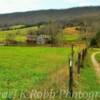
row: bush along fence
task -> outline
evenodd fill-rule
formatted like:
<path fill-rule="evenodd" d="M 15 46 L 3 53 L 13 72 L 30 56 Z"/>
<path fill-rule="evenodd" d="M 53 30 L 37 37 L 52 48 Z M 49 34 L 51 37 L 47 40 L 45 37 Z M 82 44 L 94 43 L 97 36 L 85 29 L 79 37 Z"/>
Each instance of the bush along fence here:
<path fill-rule="evenodd" d="M 74 71 L 73 70 L 75 65 L 74 64 L 74 47 L 72 44 L 71 51 L 71 55 L 69 59 L 69 96 L 72 97 L 73 97 L 73 96 L 74 88 L 73 90 L 74 82 L 74 76 L 73 78 Z M 84 65 L 85 57 L 86 59 L 88 49 L 87 48 L 83 48 L 79 53 L 78 51 L 77 58 L 77 74 L 80 75 L 81 68 L 82 68 L 86 67 Z"/>

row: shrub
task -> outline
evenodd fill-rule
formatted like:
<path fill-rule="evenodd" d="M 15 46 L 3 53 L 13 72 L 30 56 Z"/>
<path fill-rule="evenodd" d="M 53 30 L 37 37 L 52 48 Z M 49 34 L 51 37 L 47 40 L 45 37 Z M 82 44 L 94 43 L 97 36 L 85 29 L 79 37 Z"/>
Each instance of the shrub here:
<path fill-rule="evenodd" d="M 5 45 L 13 45 L 17 44 L 16 38 L 15 40 L 16 35 L 12 33 L 7 33 L 5 37 Z"/>
<path fill-rule="evenodd" d="M 97 42 L 95 38 L 92 38 L 90 44 L 91 47 L 97 47 Z"/>

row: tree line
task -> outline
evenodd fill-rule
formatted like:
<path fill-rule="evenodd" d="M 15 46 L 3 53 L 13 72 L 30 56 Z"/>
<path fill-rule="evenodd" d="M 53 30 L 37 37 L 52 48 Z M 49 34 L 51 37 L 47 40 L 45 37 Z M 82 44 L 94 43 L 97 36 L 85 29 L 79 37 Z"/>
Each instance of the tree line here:
<path fill-rule="evenodd" d="M 45 24 L 38 27 L 38 29 L 36 30 L 33 29 L 32 31 L 32 29 L 28 31 L 26 35 L 25 36 L 26 39 L 24 45 L 25 43 L 29 45 L 38 44 L 51 44 L 53 46 L 58 46 L 63 44 L 63 26 L 57 23 L 49 22 L 49 23 L 45 25 Z M 20 37 L 20 35 L 18 32 L 17 34 L 11 33 L 6 33 L 5 38 L 5 44 L 8 45 L 13 45 L 14 43 L 14 45 L 18 44 L 17 39 L 16 41 L 16 36 L 19 35 Z"/>

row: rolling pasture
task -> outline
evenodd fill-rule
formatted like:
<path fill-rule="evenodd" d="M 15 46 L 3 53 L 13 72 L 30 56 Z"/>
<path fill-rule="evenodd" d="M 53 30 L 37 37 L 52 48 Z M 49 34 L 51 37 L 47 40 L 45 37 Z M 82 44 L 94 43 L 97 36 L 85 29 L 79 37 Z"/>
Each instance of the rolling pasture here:
<path fill-rule="evenodd" d="M 12 37 L 13 35 L 15 39 L 20 42 L 25 42 L 26 38 L 26 34 L 31 30 L 37 30 L 37 27 L 33 26 L 34 27 L 25 28 L 17 29 L 13 29 L 15 26 L 10 27 L 14 30 L 12 30 L 0 31 L 0 42 L 5 41 L 6 35 L 8 34 L 12 34 Z M 20 25 L 16 26 L 16 27 L 20 27 L 18 26 Z"/>
<path fill-rule="evenodd" d="M 0 49 L 0 90 L 2 91 L 6 90 L 5 91 L 16 89 L 18 91 L 22 90 L 41 89 L 52 89 L 50 88 L 56 89 L 57 92 L 60 89 L 68 89 L 68 77 L 69 65 L 68 65 L 70 53 L 71 53 L 71 49 L 69 48 L 62 48 L 38 47 L 23 47 L 1 46 Z M 74 66 L 74 91 L 83 91 L 83 93 L 87 91 L 87 92 L 90 91 L 100 91 L 100 88 L 97 86 L 99 85 L 95 71 L 90 60 L 90 56 L 93 51 L 91 49 L 90 52 L 84 64 L 84 68 L 81 69 L 80 78 L 76 72 L 77 66 Z M 73 49 L 75 50 L 75 63 L 76 61 L 76 55 L 79 50 L 81 50 L 78 48 Z M 55 99 L 53 100 L 57 100 L 59 99 Z"/>
<path fill-rule="evenodd" d="M 0 15 L 0 73 L 0 100 L 100 100 L 100 52 L 100 44 L 99 46 L 100 38 L 100 30 L 99 32 L 100 26 L 100 7 L 86 7 L 78 8 L 74 8 L 66 10 L 51 10 L 35 11 L 19 13 Z M 45 98 L 47 95 L 47 99 Z"/>
<path fill-rule="evenodd" d="M 0 49 L 0 90 L 3 91 L 5 90 L 6 91 L 15 89 L 19 91 L 22 90 L 40 89 L 44 89 L 44 88 L 48 90 L 52 88 L 53 88 L 57 91 L 61 89 L 67 90 L 68 89 L 69 73 L 69 59 L 71 52 L 71 48 L 67 47 L 66 48 L 58 47 L 38 47 L 40 46 L 34 47 L 30 47 L 12 46 L 1 46 Z M 98 50 L 95 50 L 89 49 L 89 52 L 85 60 L 84 64 L 84 68 L 81 68 L 80 77 L 77 73 L 77 55 L 80 50 L 85 47 L 80 45 L 76 45 L 74 51 L 75 55 L 74 53 L 74 87 L 73 85 L 74 91 L 95 91 L 100 91 L 98 80 L 94 69 L 91 60 L 91 54 Z M 25 42 L 26 38 L 26 35 L 29 30 L 37 30 L 37 27 L 31 27 L 27 28 L 17 29 L 5 31 L 0 31 L 0 42 L 5 40 L 6 33 L 7 34 L 11 33 L 15 35 L 17 36 L 15 37 L 17 41 Z M 81 36 L 79 31 L 77 31 L 75 27 L 71 27 L 64 30 L 64 41 L 68 43 L 81 41 Z M 100 63 L 100 55 L 95 56 Z M 54 99 L 57 100 L 59 99 Z"/>
<path fill-rule="evenodd" d="M 76 27 L 68 27 L 63 30 L 64 36 L 64 38 L 63 36 L 65 43 L 67 40 L 68 43 L 73 42 L 77 42 L 81 40 L 81 33 L 80 35 L 81 32 L 77 30 L 76 31 Z"/>
<path fill-rule="evenodd" d="M 39 85 L 40 88 L 42 83 L 42 82 L 46 81 L 50 73 L 52 73 L 59 69 L 64 67 L 66 64 L 67 65 L 69 53 L 70 53 L 70 49 L 66 48 L 67 49 L 61 48 L 48 48 L 38 47 L 34 48 L 26 47 L 0 47 L 0 89 L 7 89 L 8 86 L 11 89 L 24 89 L 35 88 L 35 85 Z M 67 70 L 67 66 L 66 66 L 66 70 Z M 9 83 L 9 84 L 6 83 L 10 82 Z"/>
<path fill-rule="evenodd" d="M 14 39 L 18 42 L 25 42 L 27 38 L 26 35 L 27 35 L 29 31 L 33 31 L 33 32 L 39 29 L 38 28 L 37 26 L 36 26 L 25 28 L 24 29 L 22 25 L 16 25 L 18 26 L 14 26 L 10 27 L 10 30 L 8 30 L 4 31 L 0 30 L 0 42 L 4 42 L 8 34 L 12 34 L 11 35 L 13 38 Z M 77 32 L 76 27 L 68 27 L 70 28 L 65 28 L 62 33 L 63 36 L 62 36 L 64 43 L 78 42 L 81 41 L 81 36 L 80 31 L 78 31 Z M 21 27 L 23 28 L 20 28 Z M 18 28 L 20 29 L 17 29 Z"/>

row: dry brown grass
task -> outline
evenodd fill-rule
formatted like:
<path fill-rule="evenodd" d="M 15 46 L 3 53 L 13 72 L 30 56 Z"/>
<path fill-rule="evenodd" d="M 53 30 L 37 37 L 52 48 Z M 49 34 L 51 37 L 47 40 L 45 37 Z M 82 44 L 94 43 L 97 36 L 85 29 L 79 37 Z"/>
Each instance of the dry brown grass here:
<path fill-rule="evenodd" d="M 76 27 L 68 27 L 64 29 L 64 33 L 69 34 L 80 34 L 80 31 L 76 30 Z"/>

